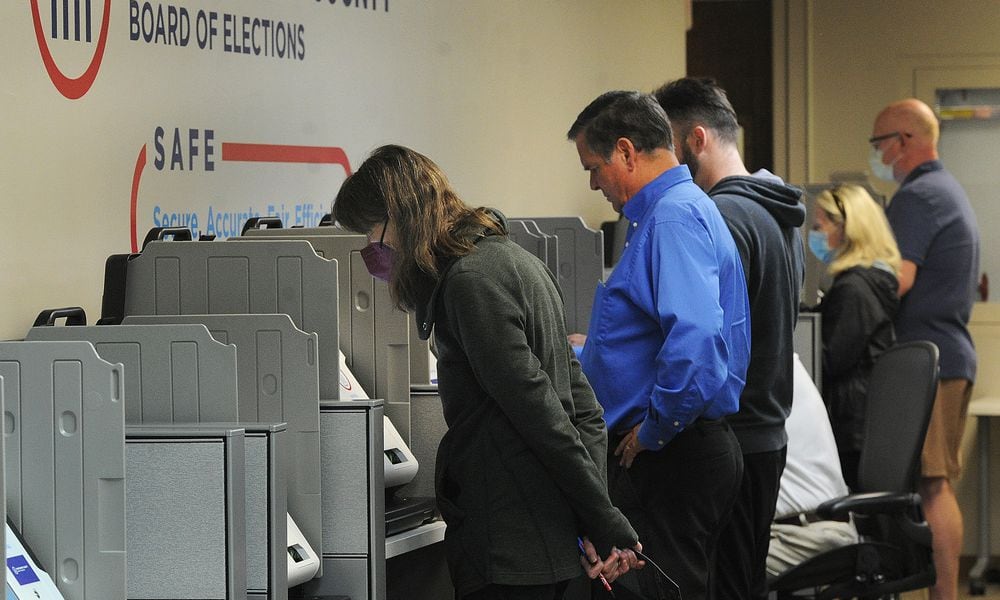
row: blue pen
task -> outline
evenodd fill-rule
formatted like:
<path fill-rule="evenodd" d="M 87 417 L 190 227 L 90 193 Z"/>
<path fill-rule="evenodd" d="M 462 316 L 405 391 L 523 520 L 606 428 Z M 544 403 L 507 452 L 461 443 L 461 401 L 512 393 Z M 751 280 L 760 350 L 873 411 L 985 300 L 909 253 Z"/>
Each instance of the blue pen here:
<path fill-rule="evenodd" d="M 603 585 L 606 591 L 612 594 L 612 598 L 614 595 L 610 583 L 606 579 L 603 574 L 599 574 L 599 578 Z M 581 555 L 585 557 L 589 561 L 591 560 L 587 557 L 582 539 L 583 538 L 578 537 L 578 547 Z M 591 562 L 591 564 L 595 564 L 595 562 Z"/>

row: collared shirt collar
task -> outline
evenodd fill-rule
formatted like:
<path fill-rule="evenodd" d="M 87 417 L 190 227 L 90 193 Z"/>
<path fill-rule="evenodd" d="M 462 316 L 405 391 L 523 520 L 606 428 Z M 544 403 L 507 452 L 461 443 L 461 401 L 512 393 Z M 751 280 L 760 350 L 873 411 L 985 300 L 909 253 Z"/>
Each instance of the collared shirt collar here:
<path fill-rule="evenodd" d="M 901 186 L 906 184 L 926 173 L 933 171 L 944 169 L 942 162 L 940 160 L 934 159 L 923 163 L 914 168 L 904 179 L 900 184 Z"/>
<path fill-rule="evenodd" d="M 623 205 L 622 212 L 624 216 L 633 222 L 640 220 L 656 200 L 662 197 L 667 189 L 679 183 L 693 180 L 687 165 L 679 165 L 666 171 L 648 183 Z"/>

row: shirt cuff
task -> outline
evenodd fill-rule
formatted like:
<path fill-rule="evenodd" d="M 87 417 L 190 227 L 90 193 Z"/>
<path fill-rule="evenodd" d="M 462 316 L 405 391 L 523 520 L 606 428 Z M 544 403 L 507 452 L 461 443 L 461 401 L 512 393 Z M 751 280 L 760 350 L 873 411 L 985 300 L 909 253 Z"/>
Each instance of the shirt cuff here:
<path fill-rule="evenodd" d="M 657 451 L 662 449 L 685 427 L 683 423 L 676 419 L 669 421 L 666 424 L 654 422 L 651 417 L 647 417 L 640 426 L 638 434 L 638 440 L 643 447 L 650 450 Z"/>

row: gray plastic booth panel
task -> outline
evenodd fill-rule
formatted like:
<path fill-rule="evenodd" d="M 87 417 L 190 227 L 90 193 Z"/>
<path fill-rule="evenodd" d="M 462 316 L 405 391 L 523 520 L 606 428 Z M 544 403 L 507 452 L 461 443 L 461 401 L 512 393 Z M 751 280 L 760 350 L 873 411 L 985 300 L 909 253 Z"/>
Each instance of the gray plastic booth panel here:
<path fill-rule="evenodd" d="M 289 453 L 286 446 L 285 424 L 248 424 L 244 424 L 246 455 L 246 488 L 247 590 L 249 598 L 265 598 L 269 600 L 288 600 L 287 566 L 287 532 L 286 471 L 280 467 Z"/>
<path fill-rule="evenodd" d="M 5 407 L 6 512 L 67 600 L 94 598 L 115 600 L 125 598 L 125 485 L 123 379 L 122 365 L 113 365 L 99 358 L 93 346 L 83 341 L 61 342 L 0 342 L 0 375 L 3 379 Z"/>
<path fill-rule="evenodd" d="M 512 229 L 519 231 L 519 224 L 523 224 L 524 228 L 535 236 L 539 236 L 542 238 L 544 247 L 544 257 L 540 257 L 552 273 L 558 276 L 560 266 L 559 257 L 559 241 L 556 236 L 540 228 L 537 222 L 533 219 L 526 219 L 511 219 Z"/>
<path fill-rule="evenodd" d="M 126 421 L 136 423 L 188 423 L 224 421 L 235 422 L 241 417 L 243 410 L 238 411 L 236 346 L 218 342 L 203 324 L 181 324 L 131 325 L 84 327 L 34 327 L 29 330 L 26 340 L 84 340 L 93 343 L 101 357 L 110 362 L 120 362 L 124 364 Z M 280 574 L 270 562 L 276 556 L 283 560 L 286 537 L 284 469 L 279 489 L 269 491 L 277 477 L 277 464 L 268 459 L 269 431 L 283 431 L 286 427 L 257 423 L 247 426 L 247 535 L 248 593 L 278 599 L 287 598 L 285 562 L 280 563 Z M 315 436 L 318 444 L 318 397 L 315 360 L 312 361 L 312 401 Z M 259 419 L 255 409 L 247 418 L 251 420 L 281 421 L 281 416 Z M 270 544 L 268 531 L 281 535 L 278 545 Z M 311 357 L 315 357 L 315 334 L 301 334 L 311 338 Z M 280 315 L 282 322 L 293 328 L 287 315 Z M 268 584 L 273 578 L 280 579 L 275 587 Z M 254 316 L 222 317 L 254 319 Z M 316 454 L 316 474 L 318 478 L 318 450 Z M 276 506 L 268 510 L 269 499 Z M 185 317 L 166 317 L 163 319 L 181 319 Z M 317 497 L 316 519 L 319 524 Z"/>
<path fill-rule="evenodd" d="M 631 220 L 621 215 L 615 223 L 613 230 L 613 241 L 611 261 L 612 268 L 618 263 L 624 250 L 628 230 Z"/>
<path fill-rule="evenodd" d="M 811 377 L 818 389 L 822 389 L 822 355 L 823 349 L 822 342 L 821 313 L 800 312 L 793 336 L 793 346 L 807 372 Z"/>
<path fill-rule="evenodd" d="M 131 425 L 126 429 L 127 496 L 128 599 L 133 600 L 158 600 L 167 598 L 179 600 L 242 600 L 247 595 L 245 489 L 246 452 L 243 428 L 217 428 L 174 425 Z"/>
<path fill-rule="evenodd" d="M 323 401 L 320 406 L 321 422 L 321 446 L 323 466 L 323 577 L 301 585 L 304 594 L 349 596 L 353 600 L 382 600 L 386 597 L 385 578 L 385 503 L 383 451 L 383 404 L 381 400 Z"/>
<path fill-rule="evenodd" d="M 430 343 L 419 338 L 420 328 L 414 313 L 409 319 L 410 341 L 409 347 L 410 365 L 410 379 L 411 385 L 423 386 L 431 384 L 430 371 L 430 358 L 431 354 Z"/>
<path fill-rule="evenodd" d="M 435 497 L 435 477 L 437 450 L 440 442 L 447 430 L 447 424 L 445 423 L 440 395 L 429 385 L 425 390 L 411 392 L 411 440 L 409 447 L 419 465 L 419 469 L 413 480 L 399 490 L 398 495 L 405 497 Z"/>
<path fill-rule="evenodd" d="M 543 232 L 555 235 L 558 239 L 558 257 L 559 262 L 558 279 L 566 300 L 566 312 L 567 330 L 570 334 L 574 332 L 587 333 L 596 287 L 603 277 L 604 253 L 603 232 L 588 228 L 581 217 L 537 217 L 532 219 Z"/>
<path fill-rule="evenodd" d="M 556 271 L 551 267 L 555 262 L 555 247 L 551 242 L 549 236 L 543 235 L 535 224 L 529 220 L 519 219 L 513 219 L 508 222 L 510 239 L 546 264 L 555 275 Z M 550 260 L 550 245 L 554 257 Z"/>
<path fill-rule="evenodd" d="M 287 506 L 285 500 L 285 471 L 281 466 L 288 453 L 285 423 L 242 423 L 201 423 L 183 426 L 189 429 L 203 429 L 212 430 L 240 428 L 244 429 L 245 461 L 246 566 L 248 598 L 263 600 L 288 600 L 287 573 Z"/>
<path fill-rule="evenodd" d="M 319 404 L 317 351 L 318 335 L 299 330 L 287 315 L 270 314 L 238 315 L 189 315 L 177 316 L 127 316 L 123 322 L 128 326 L 155 323 L 201 323 L 220 342 L 234 345 L 236 350 L 240 421 L 249 422 L 286 423 L 290 450 L 283 459 L 282 469 L 287 475 L 287 509 L 316 553 L 322 552 L 322 525 Z"/>
<path fill-rule="evenodd" d="M 49 326 L 33 327 L 27 332 L 26 340 L 43 341 L 79 340 L 92 342 L 101 357 L 110 362 L 123 364 L 125 376 L 124 394 L 126 423 L 155 423 L 213 421 L 235 421 L 240 419 L 237 407 L 237 362 L 236 347 L 217 342 L 203 325 L 140 325 L 59 327 Z"/>
<path fill-rule="evenodd" d="M 126 284 L 125 315 L 248 314 L 287 314 L 300 330 L 318 333 L 319 392 L 322 398 L 339 399 L 339 385 L 337 263 L 318 256 L 309 244 L 301 241 L 260 240 L 242 244 L 219 242 L 208 243 L 156 241 L 149 243 L 141 253 L 129 262 Z"/>
<path fill-rule="evenodd" d="M 367 270 L 360 252 L 368 244 L 366 236 L 330 226 L 304 229 L 260 229 L 248 230 L 247 237 L 233 238 L 229 241 L 258 241 L 262 238 L 308 241 L 319 256 L 338 261 L 339 318 L 340 347 L 352 372 L 370 397 L 384 399 L 386 413 L 404 439 L 409 441 L 410 332 L 409 315 L 395 307 L 387 284 L 374 278 Z"/>

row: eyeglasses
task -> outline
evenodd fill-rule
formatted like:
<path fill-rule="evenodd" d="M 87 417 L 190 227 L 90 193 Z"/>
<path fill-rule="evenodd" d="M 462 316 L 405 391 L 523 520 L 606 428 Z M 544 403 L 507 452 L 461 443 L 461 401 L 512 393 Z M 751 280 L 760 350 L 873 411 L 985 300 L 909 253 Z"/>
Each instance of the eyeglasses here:
<path fill-rule="evenodd" d="M 389 220 L 388 214 L 383 224 L 382 231 L 378 243 L 384 247 L 384 240 L 385 234 Z M 369 242 L 373 241 L 370 236 L 368 238 Z"/>
<path fill-rule="evenodd" d="M 907 138 L 912 137 L 912 134 L 898 131 L 892 132 L 877 136 L 872 137 L 867 141 L 872 147 L 873 149 L 878 150 L 882 141 L 897 137 L 901 138 L 905 137 Z"/>
<path fill-rule="evenodd" d="M 830 193 L 833 200 L 845 224 L 846 222 L 846 212 L 842 201 L 838 194 L 839 187 L 835 187 L 830 189 Z"/>

